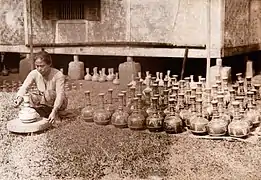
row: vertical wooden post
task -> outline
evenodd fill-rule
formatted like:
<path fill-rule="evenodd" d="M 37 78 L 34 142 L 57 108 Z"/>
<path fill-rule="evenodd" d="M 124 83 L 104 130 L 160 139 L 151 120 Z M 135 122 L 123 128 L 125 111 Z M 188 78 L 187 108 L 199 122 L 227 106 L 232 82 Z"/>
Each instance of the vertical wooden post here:
<path fill-rule="evenodd" d="M 28 9 L 27 11 L 28 7 L 28 2 L 27 0 L 23 0 L 23 6 L 24 4 L 23 8 L 24 7 L 23 13 L 24 19 L 24 32 L 25 40 L 25 44 L 29 44 L 29 39 L 28 35 L 29 37 L 28 28 Z"/>
<path fill-rule="evenodd" d="M 131 0 L 126 0 L 126 40 L 127 42 L 131 42 Z M 127 46 L 128 52 L 129 50 L 128 55 L 132 55 L 130 53 L 130 48 L 131 47 Z"/>
<path fill-rule="evenodd" d="M 207 10 L 206 8 L 207 12 L 207 41 L 206 46 L 207 54 L 207 58 L 206 75 L 206 83 L 207 87 L 210 87 L 210 72 L 211 56 L 211 0 L 207 0 Z"/>
<path fill-rule="evenodd" d="M 32 10 L 32 0 L 29 0 L 29 5 L 30 21 L 30 54 L 31 70 L 35 69 L 34 68 L 33 53 L 33 22 L 32 17 L 33 19 L 32 13 L 33 15 Z"/>
<path fill-rule="evenodd" d="M 188 51 L 189 51 L 188 47 L 186 47 L 183 61 L 182 66 L 181 77 L 181 81 L 183 79 L 184 75 L 185 67 L 188 56 Z"/>
<path fill-rule="evenodd" d="M 126 0 L 126 41 L 129 42 L 131 41 L 131 0 Z"/>

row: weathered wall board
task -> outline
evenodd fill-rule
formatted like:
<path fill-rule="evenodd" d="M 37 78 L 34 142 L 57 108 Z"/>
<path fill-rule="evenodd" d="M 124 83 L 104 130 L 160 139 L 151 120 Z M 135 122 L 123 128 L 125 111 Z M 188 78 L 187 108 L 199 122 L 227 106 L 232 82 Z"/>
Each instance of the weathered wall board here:
<path fill-rule="evenodd" d="M 77 20 L 72 21 L 68 20 L 59 21 L 43 20 L 42 13 L 42 0 L 32 0 L 33 42 L 36 44 L 63 43 L 127 41 L 140 42 L 151 42 L 170 43 L 183 46 L 186 45 L 205 45 L 207 41 L 207 0 L 147 0 L 143 1 L 137 0 L 101 0 L 101 17 L 100 21 Z M 211 53 L 223 55 L 233 55 L 247 51 L 260 49 L 261 37 L 261 0 L 211 0 Z M 22 45 L 28 43 L 30 31 L 30 17 L 29 0 L 2 0 L 0 12 L 1 33 L 0 40 L 0 45 Z M 64 53 L 68 53 L 69 49 L 64 48 Z M 92 52 L 100 52 L 100 50 L 95 50 Z M 63 53 L 60 48 L 58 53 Z M 26 49 L 24 46 L 19 49 Z M 75 53 L 70 48 L 71 53 Z M 103 50 L 103 54 L 107 54 Z"/>
<path fill-rule="evenodd" d="M 56 24 L 56 28 L 55 37 L 56 37 L 55 42 L 58 43 L 67 43 L 84 42 L 88 41 L 87 38 L 87 34 L 88 30 L 86 28 L 86 22 L 84 21 L 71 22 L 69 21 L 60 21 Z"/>
<path fill-rule="evenodd" d="M 126 11 L 125 0 L 101 0 L 101 21 L 88 21 L 88 33 L 87 37 L 88 41 L 94 41 L 92 42 L 99 41 L 103 42 L 110 41 L 125 41 L 126 39 Z"/>
<path fill-rule="evenodd" d="M 1 33 L 0 40 L 0 44 L 24 44 L 24 21 L 23 12 L 24 6 L 23 1 L 19 0 L 1 0 L 0 17 L 0 25 L 1 23 L 0 30 L 0 35 Z"/>
<path fill-rule="evenodd" d="M 206 41 L 206 5 L 205 0 L 200 0 L 196 1 L 192 0 L 161 0 L 163 1 L 153 0 L 142 1 L 136 0 L 131 0 L 128 8 L 127 3 L 128 0 L 114 1 L 101 0 L 101 21 L 86 21 L 86 28 L 81 28 L 82 30 L 88 32 L 74 31 L 70 33 L 82 33 L 86 34 L 86 41 L 99 41 L 103 42 L 110 41 L 124 41 L 147 42 L 160 42 L 171 43 L 179 45 L 204 45 Z M 33 20 L 34 42 L 37 43 L 46 43 L 54 42 L 57 30 L 56 22 L 42 20 L 42 14 L 41 1 L 37 0 L 32 0 L 34 12 L 33 13 Z M 220 5 L 220 1 L 213 1 L 212 6 L 213 11 L 212 14 L 212 48 L 220 48 L 220 13 L 219 9 Z M 130 7 L 130 18 L 128 22 L 127 11 Z M 126 33 L 130 33 L 130 39 L 126 39 L 127 35 Z M 126 30 L 129 22 L 130 32 Z M 72 24 L 71 26 L 76 27 L 78 23 Z M 29 14 L 29 9 L 28 12 L 28 19 L 30 19 Z M 59 29 L 59 33 L 64 30 Z M 66 31 L 67 27 L 63 29 Z"/>
<path fill-rule="evenodd" d="M 261 36 L 261 14 L 260 16 L 261 10 L 261 0 L 225 0 L 225 8 L 224 39 L 223 50 L 224 56 L 229 56 L 239 54 L 243 52 L 248 52 L 253 51 L 260 50 Z"/>
<path fill-rule="evenodd" d="M 173 43 L 179 45 L 205 45 L 206 43 L 207 21 L 206 0 L 160 0 L 162 1 L 154 0 L 141 1 L 137 0 L 131 0 L 131 37 L 133 41 L 143 41 L 166 42 Z M 216 1 L 212 1 L 211 7 L 212 11 L 211 21 L 212 21 L 211 37 L 212 39 L 212 48 L 220 48 L 221 43 L 220 38 L 221 37 L 220 30 L 220 0 Z"/>
<path fill-rule="evenodd" d="M 250 1 L 248 0 L 226 0 L 225 3 L 225 11 L 224 42 L 224 47 L 233 47 L 247 45 L 249 42 L 249 27 L 248 29 L 249 23 L 248 21 L 249 17 L 249 5 Z"/>
<path fill-rule="evenodd" d="M 52 21 L 44 20 L 42 20 L 42 7 L 41 0 L 31 0 L 32 6 L 32 11 L 33 35 L 33 42 L 36 43 L 54 43 L 55 41 L 55 30 L 56 22 Z M 30 32 L 30 11 L 29 6 L 30 8 L 29 0 L 27 0 L 27 15 L 29 34 Z"/>
<path fill-rule="evenodd" d="M 253 0 L 251 1 L 250 12 L 250 22 L 249 26 L 250 32 L 250 36 L 249 43 L 252 44 L 259 44 L 259 48 L 260 50 L 261 36 L 261 1 L 259 0 Z"/>

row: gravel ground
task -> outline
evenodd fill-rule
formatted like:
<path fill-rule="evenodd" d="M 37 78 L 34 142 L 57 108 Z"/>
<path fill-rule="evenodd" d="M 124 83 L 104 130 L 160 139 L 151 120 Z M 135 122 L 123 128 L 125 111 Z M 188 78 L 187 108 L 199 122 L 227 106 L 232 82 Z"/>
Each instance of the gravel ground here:
<path fill-rule="evenodd" d="M 261 144 L 259 141 L 255 144 L 243 142 L 197 139 L 189 137 L 186 133 L 179 135 L 168 135 L 164 133 L 150 133 L 146 131 L 135 132 L 128 129 L 117 129 L 110 125 L 104 127 L 82 121 L 78 115 L 80 110 L 83 106 L 83 92 L 68 92 L 69 102 L 69 110 L 74 112 L 75 116 L 58 121 L 53 128 L 43 133 L 20 135 L 9 133 L 6 129 L 6 125 L 7 121 L 17 117 L 18 109 L 12 109 L 12 103 L 13 93 L 0 93 L 0 118 L 1 124 L 0 141 L 1 145 L 0 152 L 0 169 L 1 179 L 5 180 L 10 179 L 77 179 L 100 179 L 104 180 L 115 179 L 212 179 L 261 179 Z M 100 92 L 106 92 L 108 88 L 118 89 L 109 83 L 92 83 L 86 82 L 83 87 L 86 90 L 91 90 L 94 104 L 98 102 L 96 95 Z M 116 97 L 117 89 L 112 96 Z"/>

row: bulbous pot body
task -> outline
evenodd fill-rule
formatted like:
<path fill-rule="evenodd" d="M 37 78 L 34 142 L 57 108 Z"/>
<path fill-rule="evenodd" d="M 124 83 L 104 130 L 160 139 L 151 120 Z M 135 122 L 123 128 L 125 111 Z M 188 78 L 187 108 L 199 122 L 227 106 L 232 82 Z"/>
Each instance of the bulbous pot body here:
<path fill-rule="evenodd" d="M 228 127 L 228 123 L 225 121 L 221 119 L 214 119 L 210 121 L 207 126 L 207 130 L 209 135 L 214 136 L 221 136 L 226 135 Z"/>
<path fill-rule="evenodd" d="M 146 126 L 149 130 L 151 132 L 158 132 L 163 130 L 163 121 L 164 119 L 160 114 L 156 113 L 152 113 L 151 115 L 147 117 L 146 122 Z"/>
<path fill-rule="evenodd" d="M 104 109 L 98 109 L 98 110 L 94 112 L 93 119 L 96 124 L 101 125 L 108 125 L 110 122 L 110 112 L 109 112 Z"/>
<path fill-rule="evenodd" d="M 89 72 L 89 68 L 86 68 L 86 76 L 85 74 L 84 79 L 87 81 L 91 81 L 92 79 L 92 77 Z"/>
<path fill-rule="evenodd" d="M 240 120 L 235 120 L 231 122 L 228 126 L 228 132 L 230 136 L 235 137 L 239 137 L 239 138 L 248 136 L 250 132 L 250 128 L 248 122 Z"/>
<path fill-rule="evenodd" d="M 192 119 L 190 123 L 190 128 L 192 133 L 197 134 L 205 134 L 207 131 L 207 126 L 209 122 L 206 118 L 202 117 L 196 117 Z"/>
<path fill-rule="evenodd" d="M 113 81 L 114 77 L 111 73 L 109 73 L 106 78 L 107 81 Z"/>
<path fill-rule="evenodd" d="M 86 74 L 88 75 L 85 75 L 84 79 L 87 81 L 91 81 L 92 80 L 92 76 L 90 74 Z"/>
<path fill-rule="evenodd" d="M 163 127 L 166 133 L 170 134 L 174 134 L 181 133 L 183 130 L 183 125 L 182 121 L 179 116 L 173 115 L 174 114 L 170 114 L 166 116 L 164 120 Z"/>
<path fill-rule="evenodd" d="M 137 112 L 133 112 L 128 118 L 128 127 L 132 130 L 142 130 L 146 129 L 146 121 L 145 117 L 141 114 L 140 114 Z"/>
<path fill-rule="evenodd" d="M 117 78 L 116 77 L 113 81 L 114 86 L 115 85 L 119 85 L 120 83 L 119 79 Z"/>
<path fill-rule="evenodd" d="M 94 112 L 93 107 L 89 106 L 86 106 L 86 107 L 82 109 L 82 117 L 84 121 L 89 122 L 93 122 L 93 118 Z"/>
<path fill-rule="evenodd" d="M 100 79 L 98 72 L 97 74 L 97 69 L 94 69 L 94 73 L 92 77 L 92 81 L 96 82 L 99 81 L 99 77 Z"/>
<path fill-rule="evenodd" d="M 128 126 L 128 119 L 129 115 L 128 113 L 123 111 L 124 110 L 118 110 L 114 112 L 111 118 L 111 122 L 115 127 L 120 128 L 127 128 Z"/>

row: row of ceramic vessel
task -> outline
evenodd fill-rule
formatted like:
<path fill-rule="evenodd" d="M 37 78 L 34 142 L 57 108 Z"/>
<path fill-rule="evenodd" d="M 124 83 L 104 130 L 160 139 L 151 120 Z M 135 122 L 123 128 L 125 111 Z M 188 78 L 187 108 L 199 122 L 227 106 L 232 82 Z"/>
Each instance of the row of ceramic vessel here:
<path fill-rule="evenodd" d="M 175 77 L 171 79 L 164 78 L 163 86 L 160 86 L 157 77 L 151 77 L 149 83 L 147 83 L 146 88 L 142 90 L 141 81 L 138 77 L 129 84 L 129 96 L 126 101 L 126 91 L 123 91 L 118 95 L 121 102 L 117 110 L 109 99 L 109 104 L 105 107 L 104 102 L 104 94 L 99 94 L 101 100 L 99 108 L 94 110 L 90 102 L 90 91 L 86 91 L 86 106 L 82 111 L 82 116 L 86 121 L 104 125 L 111 123 L 118 127 L 128 127 L 131 129 L 143 129 L 147 128 L 151 131 L 159 131 L 164 130 L 169 133 L 180 133 L 186 125 L 193 133 L 200 134 L 208 134 L 213 136 L 230 135 L 230 136 L 243 137 L 248 135 L 252 127 L 260 125 L 260 110 L 258 108 L 256 99 L 260 101 L 260 85 L 252 85 L 251 78 L 247 77 L 245 82 L 241 78 L 239 73 L 237 82 L 228 88 L 227 78 L 216 77 L 216 84 L 212 85 L 212 88 L 206 88 L 204 82 L 194 82 L 195 87 L 191 87 L 191 83 L 190 78 L 186 78 L 177 82 Z M 110 92 L 112 95 L 112 89 Z"/>
<path fill-rule="evenodd" d="M 84 77 L 84 72 L 80 73 L 77 74 L 77 68 L 76 70 L 72 69 L 71 71 L 69 68 L 68 74 L 68 78 L 74 80 L 78 80 L 83 79 L 87 81 L 100 82 L 110 81 L 111 82 L 116 85 L 117 85 L 120 83 L 119 80 L 119 74 L 118 72 L 114 73 L 114 69 L 112 68 L 108 68 L 108 74 L 106 74 L 106 68 L 100 68 L 102 69 L 98 71 L 98 67 L 94 67 L 93 69 L 93 73 L 91 76 L 90 69 L 91 68 L 85 68 L 86 72 L 85 76 Z M 63 69 L 61 69 L 59 70 L 63 72 Z"/>

